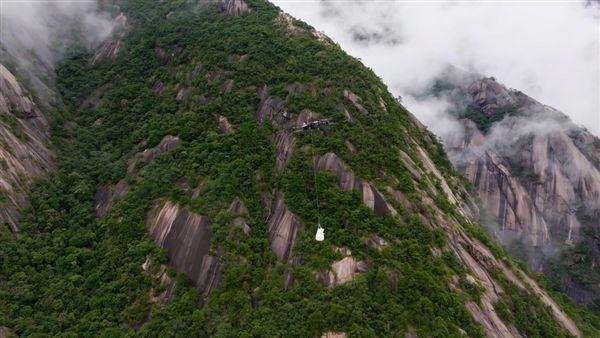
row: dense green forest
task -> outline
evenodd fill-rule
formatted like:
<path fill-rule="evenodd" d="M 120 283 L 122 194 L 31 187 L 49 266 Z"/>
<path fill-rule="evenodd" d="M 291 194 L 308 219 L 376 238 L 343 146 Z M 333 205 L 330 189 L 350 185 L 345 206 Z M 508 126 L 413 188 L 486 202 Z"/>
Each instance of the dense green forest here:
<path fill-rule="evenodd" d="M 193 6 L 187 1 L 118 1 L 132 26 L 124 38 L 124 48 L 115 60 L 89 65 L 93 52 L 82 47 L 73 47 L 57 67 L 57 85 L 67 108 L 49 111 L 59 172 L 48 180 L 39 180 L 30 189 L 30 207 L 23 213 L 19 238 L 2 226 L 0 230 L 0 325 L 19 337 L 314 337 L 328 331 L 346 332 L 348 337 L 398 337 L 412 328 L 421 337 L 485 337 L 484 328 L 474 320 L 464 304 L 468 301 L 480 302 L 482 287 L 466 283 L 467 270 L 446 247 L 447 237 L 443 230 L 431 230 L 417 213 L 426 208 L 420 191 L 397 153 L 400 149 L 415 159 L 419 158 L 411 138 L 427 152 L 445 178 L 459 177 L 436 137 L 426 130 L 418 130 L 403 107 L 397 103 L 380 79 L 369 69 L 334 44 L 321 42 L 307 30 L 311 27 L 297 20 L 292 23 L 304 32 L 289 32 L 273 24 L 280 10 L 265 0 L 245 0 L 253 11 L 236 18 L 224 17 L 215 6 Z M 212 249 L 219 252 L 224 275 L 221 283 L 198 308 L 201 296 L 186 275 L 168 271 L 177 282 L 174 299 L 166 305 L 156 304 L 150 299 L 162 291 L 157 280 L 141 269 L 148 255 L 155 267 L 168 263 L 169 253 L 155 244 L 143 222 L 154 201 L 161 197 L 211 219 Z M 282 175 L 276 175 L 271 122 L 257 123 L 255 113 L 259 101 L 258 90 L 266 85 L 270 96 L 285 101 L 285 109 L 295 115 L 307 108 L 337 122 L 330 137 L 320 133 L 296 137 L 298 149 Z M 364 204 L 359 191 L 341 191 L 332 172 L 313 173 L 311 153 L 300 150 L 304 145 L 318 153 L 335 152 L 360 179 L 371 182 L 382 192 L 387 184 L 402 192 L 417 207 L 413 213 L 389 198 L 402 217 L 378 216 Z M 569 337 L 534 293 L 525 295 L 499 274 L 498 279 L 507 296 L 495 304 L 501 317 L 529 337 Z M 282 192 L 287 206 L 304 224 L 294 249 L 303 262 L 295 267 L 278 261 L 269 243 L 263 195 L 274 190 Z M 354 256 L 371 262 L 370 270 L 348 283 L 329 289 L 316 280 L 312 272 L 330 268 L 333 262 L 343 257 L 331 246 L 348 247 Z M 112 186 L 124 178 L 131 187 L 124 199 L 116 201 L 103 217 L 96 217 L 92 199 L 99 186 Z M 460 217 L 444 194 L 431 194 L 442 211 L 458 219 L 466 232 L 489 246 L 498 259 L 506 255 L 481 230 Z M 157 145 L 167 135 L 179 136 L 181 145 L 156 157 L 148 164 L 137 162 L 135 176 L 126 171 L 134 154 Z M 559 296 L 565 309 L 587 337 L 599 336 L 600 319 L 576 307 L 565 297 Z M 232 215 L 225 210 L 237 196 L 248 210 L 249 237 L 230 225 Z M 346 89 L 356 94 L 369 114 L 362 114 L 346 100 L 345 105 L 357 122 L 350 122 L 335 108 Z M 382 250 L 367 248 L 361 238 L 375 233 L 390 244 Z M 213 112 L 225 116 L 234 127 L 233 133 L 223 134 L 213 119 Z M 294 83 L 311 83 L 315 90 L 291 94 L 285 86 Z M 192 188 L 206 182 L 196 199 L 191 199 L 192 191 L 175 185 L 185 177 Z M 176 84 L 195 88 L 192 96 L 178 102 Z M 313 238 L 318 220 L 327 230 L 327 241 L 315 242 Z M 284 287 L 284 270 L 293 271 L 294 287 Z M 177 47 L 180 51 L 163 63 L 157 53 L 157 48 L 171 54 Z M 460 290 L 453 291 L 447 287 L 453 276 L 460 276 Z M 207 75 L 214 71 L 226 71 L 226 77 L 210 82 Z M 98 109 L 82 102 L 91 96 L 103 100 Z M 209 99 L 205 105 L 188 103 L 200 95 Z M 152 88 L 158 80 L 166 85 L 162 95 Z M 391 287 L 390 274 L 402 277 L 396 288 Z M 229 62 L 231 55 L 248 55 L 242 62 Z M 227 80 L 234 80 L 230 92 L 222 90 Z M 357 151 L 354 155 L 344 144 L 348 139 Z M 432 246 L 444 253 L 439 258 L 431 254 Z M 441 191 L 432 175 L 428 180 Z"/>

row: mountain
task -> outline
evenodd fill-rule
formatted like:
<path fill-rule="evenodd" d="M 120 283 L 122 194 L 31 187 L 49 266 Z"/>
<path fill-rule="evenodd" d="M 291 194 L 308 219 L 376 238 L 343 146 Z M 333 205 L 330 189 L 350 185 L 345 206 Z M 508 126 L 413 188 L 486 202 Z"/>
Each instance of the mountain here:
<path fill-rule="evenodd" d="M 489 230 L 513 253 L 528 263 L 532 269 L 546 271 L 552 282 L 552 288 L 565 291 L 578 303 L 589 304 L 600 315 L 600 140 L 584 128 L 577 126 L 565 115 L 553 108 L 542 104 L 519 91 L 506 88 L 495 80 L 449 68 L 431 87 L 430 91 L 420 98 L 443 97 L 452 102 L 451 114 L 460 119 L 463 129 L 446 138 L 446 149 L 455 167 L 470 180 L 486 208 L 493 214 L 493 221 L 488 223 Z"/>
<path fill-rule="evenodd" d="M 510 256 L 491 240 L 476 222 L 483 209 L 470 182 L 454 169 L 440 141 L 393 97 L 376 74 L 306 23 L 296 20 L 265 0 L 202 2 L 133 0 L 101 3 L 122 26 L 94 51 L 74 44 L 55 68 L 56 104 L 43 109 L 50 122 L 52 137 L 48 147 L 55 155 L 56 173 L 31 182 L 17 228 L 0 230 L 0 336 L 119 337 L 497 337 L 598 337 L 600 319 L 588 310 L 571 304 L 565 295 L 545 289 L 546 280 Z M 292 127 L 323 118 L 334 122 L 312 132 L 292 132 Z M 325 241 L 315 241 L 317 226 L 325 228 Z"/>

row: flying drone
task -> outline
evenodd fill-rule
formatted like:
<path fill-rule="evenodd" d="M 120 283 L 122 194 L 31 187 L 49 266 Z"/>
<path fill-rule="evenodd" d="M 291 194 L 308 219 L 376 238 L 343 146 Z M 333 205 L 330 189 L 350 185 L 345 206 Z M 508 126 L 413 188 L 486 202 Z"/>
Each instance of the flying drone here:
<path fill-rule="evenodd" d="M 310 122 L 305 122 L 300 126 L 292 126 L 289 128 L 290 132 L 304 132 L 316 130 L 327 130 L 327 126 L 336 124 L 338 123 L 333 123 L 331 122 L 327 119 L 318 119 L 320 120 L 308 121 Z"/>

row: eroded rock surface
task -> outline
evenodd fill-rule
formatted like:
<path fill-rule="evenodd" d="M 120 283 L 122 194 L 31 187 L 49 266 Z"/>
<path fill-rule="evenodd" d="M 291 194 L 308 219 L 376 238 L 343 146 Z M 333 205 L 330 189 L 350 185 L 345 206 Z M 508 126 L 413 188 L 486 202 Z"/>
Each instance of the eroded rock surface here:
<path fill-rule="evenodd" d="M 232 132 L 234 130 L 233 129 L 227 118 L 219 114 L 213 113 L 213 118 L 218 125 L 220 129 L 224 134 L 228 134 Z"/>
<path fill-rule="evenodd" d="M 359 99 L 359 97 L 350 91 L 348 90 L 344 90 L 343 95 L 355 106 L 358 111 L 364 114 L 368 114 L 369 113 L 363 106 L 358 103 Z"/>
<path fill-rule="evenodd" d="M 235 215 L 240 215 L 232 220 L 232 222 L 235 226 L 239 226 L 243 230 L 246 235 L 250 234 L 251 229 L 245 222 L 244 218 L 249 216 L 246 208 L 242 200 L 236 197 L 230 206 L 228 210 L 231 213 Z"/>
<path fill-rule="evenodd" d="M 301 226 L 301 222 L 285 205 L 281 194 L 276 192 L 274 198 L 270 212 L 267 220 L 267 224 L 269 233 L 269 240 L 278 260 L 283 261 L 289 261 L 292 257 L 293 247 L 297 239 L 297 231 Z"/>
<path fill-rule="evenodd" d="M 111 61 L 116 59 L 117 55 L 123 48 L 123 42 L 119 39 L 113 40 L 108 41 L 101 46 L 95 53 L 93 57 L 88 64 L 92 66 L 99 62 L 106 61 Z"/>
<path fill-rule="evenodd" d="M 210 247 L 210 224 L 208 218 L 192 213 L 187 208 L 181 209 L 177 205 L 167 201 L 164 205 L 158 200 L 146 218 L 146 225 L 157 244 L 169 250 L 169 264 L 179 272 L 185 272 L 205 298 L 211 289 L 217 287 L 222 277 L 220 265 L 217 258 L 213 257 L 208 254 Z"/>
<path fill-rule="evenodd" d="M 224 14 L 231 17 L 237 17 L 246 12 L 250 12 L 251 11 L 247 4 L 242 0 L 221 0 L 220 9 L 222 12 Z"/>
<path fill-rule="evenodd" d="M 495 112 L 499 107 L 516 104 L 515 99 L 511 97 L 508 91 L 495 81 L 491 79 L 484 79 L 473 83 L 468 89 L 468 93 L 473 97 L 473 103 L 482 111 L 488 114 Z"/>
<path fill-rule="evenodd" d="M 332 170 L 336 177 L 340 188 L 346 190 L 356 189 L 362 192 L 363 202 L 375 212 L 379 216 L 383 216 L 388 212 L 395 216 L 397 212 L 385 199 L 383 194 L 366 182 L 362 182 L 356 178 L 354 173 L 346 168 L 346 166 L 342 160 L 334 153 L 328 153 L 322 156 L 315 156 L 314 161 L 315 165 L 315 169 L 317 172 L 322 171 Z"/>
<path fill-rule="evenodd" d="M 0 221 L 8 225 L 14 231 L 18 230 L 19 211 L 27 205 L 26 196 L 26 186 L 31 183 L 32 179 L 43 176 L 56 169 L 53 159 L 53 154 L 44 144 L 50 135 L 49 130 L 49 122 L 43 113 L 35 104 L 12 73 L 0 63 L 0 114 L 2 118 L 0 122 L 0 190 L 5 198 L 0 209 Z"/>

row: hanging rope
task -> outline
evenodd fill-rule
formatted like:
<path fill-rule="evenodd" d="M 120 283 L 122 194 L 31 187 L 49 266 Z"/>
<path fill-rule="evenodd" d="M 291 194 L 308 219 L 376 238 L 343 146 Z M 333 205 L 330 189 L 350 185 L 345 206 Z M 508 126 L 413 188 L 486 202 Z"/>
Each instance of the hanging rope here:
<path fill-rule="evenodd" d="M 310 129 L 311 141 L 312 155 L 313 167 L 314 181 L 316 197 L 317 207 L 318 224 L 318 228 L 321 228 L 320 223 L 320 215 L 319 200 L 317 183 L 316 172 L 315 152 L 314 143 L 313 132 L 312 128 Z"/>

